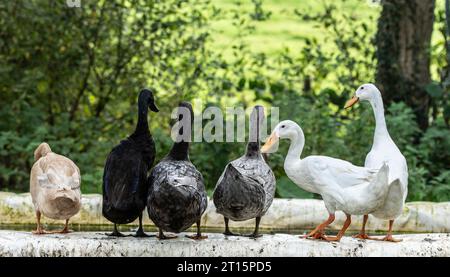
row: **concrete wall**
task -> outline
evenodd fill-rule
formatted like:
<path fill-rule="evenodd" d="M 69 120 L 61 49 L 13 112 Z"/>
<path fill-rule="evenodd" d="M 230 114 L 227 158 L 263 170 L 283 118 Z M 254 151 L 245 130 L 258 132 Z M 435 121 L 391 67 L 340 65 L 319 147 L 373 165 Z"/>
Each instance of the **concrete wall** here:
<path fill-rule="evenodd" d="M 350 237 L 344 237 L 340 243 L 331 243 L 306 239 L 301 239 L 296 236 L 283 234 L 271 235 L 265 235 L 257 240 L 241 237 L 234 237 L 226 238 L 221 234 L 208 234 L 208 239 L 200 241 L 194 241 L 184 237 L 184 234 L 180 234 L 178 239 L 160 241 L 155 238 L 145 238 L 139 239 L 130 237 L 122 238 L 111 238 L 99 233 L 73 233 L 65 235 L 33 235 L 29 232 L 0 231 L 0 256 L 40 256 L 49 257 L 72 256 L 102 257 L 107 256 L 139 256 L 212 257 L 266 257 L 270 256 L 279 257 L 311 257 L 316 256 L 339 257 L 343 256 L 352 257 L 381 256 L 389 257 L 406 256 L 450 256 L 450 237 L 446 234 L 418 234 L 400 235 L 396 238 L 402 238 L 404 242 L 396 243 L 373 241 L 363 241 L 354 239 Z"/>
<path fill-rule="evenodd" d="M 286 199 L 275 199 L 271 207 L 261 223 L 261 227 L 265 229 L 304 230 L 315 226 L 327 218 L 327 213 L 322 201 L 318 200 Z M 450 202 L 440 203 L 420 202 L 407 203 L 403 213 L 395 222 L 395 231 L 400 232 L 445 233 L 450 232 Z M 0 192 L 0 224 L 35 224 L 34 210 L 29 193 L 19 194 Z M 101 214 L 101 195 L 92 194 L 83 196 L 83 203 L 81 212 L 70 221 L 76 224 L 88 224 L 93 225 L 110 224 Z M 215 208 L 211 200 L 202 220 L 202 226 L 217 228 L 223 228 L 223 217 L 215 212 Z M 387 221 L 379 220 L 371 216 L 367 226 L 367 231 L 376 231 L 385 230 L 387 226 Z M 344 213 L 338 212 L 336 221 L 329 227 L 336 230 L 340 229 L 345 219 Z M 231 228 L 236 227 L 254 228 L 254 220 L 242 222 L 231 222 Z M 349 230 L 359 230 L 362 220 L 361 216 L 355 216 Z M 58 222 L 45 218 L 42 222 L 60 224 L 63 222 Z M 145 211 L 145 224 L 153 225 Z"/>

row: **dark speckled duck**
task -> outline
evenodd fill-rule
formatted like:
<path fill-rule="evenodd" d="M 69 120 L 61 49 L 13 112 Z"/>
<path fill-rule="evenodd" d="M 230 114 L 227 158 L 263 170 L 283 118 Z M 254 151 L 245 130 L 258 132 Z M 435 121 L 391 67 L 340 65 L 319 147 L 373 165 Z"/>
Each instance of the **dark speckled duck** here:
<path fill-rule="evenodd" d="M 201 217 L 207 206 L 207 197 L 202 174 L 196 168 L 191 162 L 189 158 L 189 144 L 191 128 L 188 128 L 180 127 L 177 139 L 168 155 L 164 158 L 153 169 L 148 179 L 149 187 L 147 202 L 147 206 L 149 217 L 159 229 L 158 239 L 168 239 L 177 237 L 175 236 L 166 236 L 163 231 L 179 233 L 187 229 L 195 223 L 197 224 L 197 234 L 188 237 L 194 239 L 203 239 L 207 237 L 201 235 L 200 226 Z M 191 103 L 183 102 L 179 104 L 178 113 L 178 122 L 185 120 L 192 125 L 193 119 L 193 113 Z M 184 130 L 189 133 L 183 134 Z M 185 116 L 191 119 L 183 118 Z"/>
<path fill-rule="evenodd" d="M 272 171 L 263 158 L 260 151 L 260 131 L 264 118 L 264 110 L 262 106 L 256 106 L 253 111 L 250 118 L 250 134 L 246 154 L 240 158 L 233 161 L 228 164 L 218 181 L 213 196 L 213 200 L 218 213 L 224 215 L 225 225 L 225 235 L 236 235 L 229 231 L 229 219 L 236 221 L 242 221 L 256 218 L 255 231 L 249 236 L 255 238 L 261 236 L 259 233 L 259 225 L 261 218 L 266 212 L 272 203 L 275 191 L 275 185 L 276 181 Z"/>
<path fill-rule="evenodd" d="M 106 161 L 103 178 L 103 199 L 102 212 L 104 217 L 114 223 L 114 231 L 108 235 L 115 236 L 124 236 L 117 230 L 117 224 L 127 224 L 139 217 L 139 227 L 136 233 L 136 237 L 143 237 L 147 236 L 144 232 L 142 226 L 142 213 L 145 208 L 147 192 L 147 175 L 155 159 L 155 145 L 149 130 L 147 118 L 148 110 L 149 109 L 155 112 L 159 111 L 154 102 L 153 91 L 145 89 L 139 93 L 138 106 L 139 112 L 137 125 L 133 134 L 113 148 Z"/>

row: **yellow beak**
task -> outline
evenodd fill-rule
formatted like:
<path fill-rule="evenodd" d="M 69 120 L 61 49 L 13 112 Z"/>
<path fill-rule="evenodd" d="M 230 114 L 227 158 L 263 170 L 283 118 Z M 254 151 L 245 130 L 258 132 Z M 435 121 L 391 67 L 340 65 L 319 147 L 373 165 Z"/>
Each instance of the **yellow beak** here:
<path fill-rule="evenodd" d="M 347 101 L 344 107 L 346 109 L 351 107 L 359 101 L 359 98 L 355 96 L 354 96 L 349 100 Z"/>
<path fill-rule="evenodd" d="M 268 153 L 272 147 L 278 140 L 279 139 L 277 135 L 274 133 L 272 133 L 266 142 L 261 149 L 261 152 L 264 153 Z"/>

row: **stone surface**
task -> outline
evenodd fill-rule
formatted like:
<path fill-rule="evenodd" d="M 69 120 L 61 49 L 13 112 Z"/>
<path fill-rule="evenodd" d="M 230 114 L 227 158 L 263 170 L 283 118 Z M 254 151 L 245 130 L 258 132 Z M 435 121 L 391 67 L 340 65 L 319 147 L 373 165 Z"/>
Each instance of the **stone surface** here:
<path fill-rule="evenodd" d="M 391 257 L 404 256 L 450 256 L 450 236 L 446 234 L 420 234 L 400 235 L 396 238 L 402 238 L 403 242 L 397 243 L 374 241 L 365 241 L 354 239 L 350 237 L 344 237 L 341 242 L 329 242 L 301 239 L 296 236 L 284 234 L 266 235 L 256 240 L 242 237 L 232 237 L 226 238 L 221 234 L 207 234 L 210 238 L 200 241 L 195 241 L 184 237 L 184 234 L 180 234 L 178 239 L 160 241 L 155 238 L 135 238 L 131 237 L 119 238 L 111 238 L 99 233 L 90 233 L 82 232 L 63 235 L 33 235 L 28 232 L 6 231 L 0 231 L 0 256 L 50 256 L 55 257 L 66 256 L 166 256 L 185 257 L 189 256 L 202 257 L 219 256 L 228 257 L 255 257 L 278 256 L 284 257 L 291 256 L 330 256 L 334 257 L 349 256 L 387 256 Z"/>
<path fill-rule="evenodd" d="M 319 224 L 327 218 L 327 213 L 322 200 L 290 199 L 275 199 L 271 207 L 261 222 L 261 228 L 268 230 L 277 230 L 292 231 L 309 229 Z M 439 203 L 423 202 L 413 202 L 406 204 L 403 214 L 395 222 L 394 229 L 398 232 L 439 233 L 450 233 L 450 202 Z M 0 192 L 0 224 L 35 224 L 35 215 L 29 193 L 19 194 Z M 83 224 L 96 225 L 111 224 L 101 215 L 101 195 L 95 194 L 83 195 L 81 212 L 71 219 L 72 224 Z M 223 217 L 215 212 L 215 208 L 212 201 L 209 201 L 209 205 L 202 219 L 202 226 L 214 228 L 223 228 Z M 371 232 L 385 230 L 387 226 L 387 221 L 377 219 L 371 216 L 366 229 Z M 329 229 L 339 230 L 345 219 L 344 213 L 338 212 L 335 221 Z M 254 220 L 240 222 L 231 222 L 230 227 L 254 228 Z M 362 216 L 353 216 L 353 221 L 348 231 L 359 230 L 362 220 Z M 55 223 L 60 224 L 64 223 L 45 218 L 42 222 L 51 224 Z M 147 212 L 144 212 L 145 217 L 144 221 L 146 225 L 154 225 L 148 218 Z"/>

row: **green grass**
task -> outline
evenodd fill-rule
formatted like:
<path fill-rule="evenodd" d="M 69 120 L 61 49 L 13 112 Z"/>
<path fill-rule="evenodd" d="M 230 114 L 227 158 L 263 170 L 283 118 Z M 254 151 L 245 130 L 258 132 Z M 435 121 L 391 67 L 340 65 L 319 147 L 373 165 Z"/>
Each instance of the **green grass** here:
<path fill-rule="evenodd" d="M 370 24 L 376 24 L 376 19 L 381 9 L 378 5 L 369 4 L 369 0 L 344 0 L 336 1 L 324 0 L 320 1 L 316 0 L 263 0 L 263 7 L 264 11 L 270 11 L 271 15 L 269 19 L 265 21 L 254 21 L 248 16 L 244 16 L 255 28 L 254 32 L 246 37 L 246 41 L 251 51 L 256 52 L 262 52 L 269 55 L 281 52 L 284 48 L 288 48 L 294 51 L 302 46 L 306 38 L 310 39 L 314 38 L 320 41 L 324 40 L 327 35 L 325 31 L 314 23 L 302 20 L 295 12 L 295 9 L 302 13 L 306 13 L 310 15 L 319 13 L 324 10 L 325 5 L 332 4 L 336 5 L 339 11 L 346 15 L 361 19 L 371 20 Z M 225 51 L 231 51 L 231 46 L 235 43 L 238 38 L 238 31 L 232 24 L 233 9 L 239 9 L 244 14 L 249 14 L 254 8 L 253 3 L 249 0 L 242 1 L 238 7 L 236 0 L 216 0 L 212 2 L 217 8 L 221 9 L 220 18 L 212 23 L 213 41 L 216 47 Z"/>

